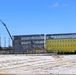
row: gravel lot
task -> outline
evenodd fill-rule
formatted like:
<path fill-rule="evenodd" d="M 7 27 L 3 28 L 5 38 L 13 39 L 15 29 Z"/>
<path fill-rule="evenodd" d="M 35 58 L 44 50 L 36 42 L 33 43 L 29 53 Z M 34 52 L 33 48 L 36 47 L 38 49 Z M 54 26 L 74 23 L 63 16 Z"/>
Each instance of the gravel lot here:
<path fill-rule="evenodd" d="M 76 55 L 59 55 L 45 56 L 33 56 L 19 55 L 0 55 L 0 74 L 10 74 L 8 75 L 13 74 L 76 74 Z"/>

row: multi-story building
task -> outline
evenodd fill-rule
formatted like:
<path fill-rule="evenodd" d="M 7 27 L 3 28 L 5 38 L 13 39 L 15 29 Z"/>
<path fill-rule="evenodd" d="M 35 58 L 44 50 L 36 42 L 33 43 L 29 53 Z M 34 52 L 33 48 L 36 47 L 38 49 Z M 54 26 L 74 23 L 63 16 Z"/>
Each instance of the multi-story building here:
<path fill-rule="evenodd" d="M 46 42 L 46 50 L 52 52 L 76 52 L 76 33 L 66 33 L 64 34 L 47 34 L 46 37 L 47 35 Z"/>
<path fill-rule="evenodd" d="M 42 49 L 46 49 L 46 51 L 51 52 L 75 52 L 76 50 L 76 33 L 67 33 L 63 34 L 48 34 L 44 35 L 44 34 L 26 35 L 14 36 L 13 47 L 14 52 L 21 53 L 29 51 L 27 50 L 33 50 L 31 51 L 35 50 L 36 47 L 41 48 L 38 50 Z"/>
<path fill-rule="evenodd" d="M 35 47 L 40 47 L 38 48 L 44 49 L 45 38 L 44 34 L 38 34 L 36 35 L 25 35 L 13 36 L 14 39 L 13 44 L 13 48 L 14 52 L 21 53 L 26 52 L 28 50 L 34 50 Z"/>

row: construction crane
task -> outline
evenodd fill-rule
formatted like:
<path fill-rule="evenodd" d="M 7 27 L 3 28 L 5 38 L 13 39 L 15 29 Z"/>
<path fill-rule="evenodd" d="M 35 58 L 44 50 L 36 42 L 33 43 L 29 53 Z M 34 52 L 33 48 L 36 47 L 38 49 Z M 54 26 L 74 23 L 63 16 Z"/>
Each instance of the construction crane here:
<path fill-rule="evenodd" d="M 13 41 L 13 39 L 5 23 L 0 19 L 1 23 L 3 24 L 7 31 L 12 41 Z"/>

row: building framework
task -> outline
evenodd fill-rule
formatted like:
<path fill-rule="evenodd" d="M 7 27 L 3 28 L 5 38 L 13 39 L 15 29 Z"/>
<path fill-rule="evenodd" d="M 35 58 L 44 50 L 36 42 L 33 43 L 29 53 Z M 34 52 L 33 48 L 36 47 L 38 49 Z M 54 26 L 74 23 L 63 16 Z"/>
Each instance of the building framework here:
<path fill-rule="evenodd" d="M 41 48 L 39 49 L 44 49 L 44 45 L 45 41 L 44 38 L 44 34 L 37 34 L 33 35 L 21 35 L 12 37 L 14 38 L 13 46 L 14 52 L 18 52 L 16 53 L 20 52 L 19 53 L 27 52 L 29 50 L 34 50 L 36 47 Z M 34 52 L 35 51 L 33 51 L 33 52 Z"/>

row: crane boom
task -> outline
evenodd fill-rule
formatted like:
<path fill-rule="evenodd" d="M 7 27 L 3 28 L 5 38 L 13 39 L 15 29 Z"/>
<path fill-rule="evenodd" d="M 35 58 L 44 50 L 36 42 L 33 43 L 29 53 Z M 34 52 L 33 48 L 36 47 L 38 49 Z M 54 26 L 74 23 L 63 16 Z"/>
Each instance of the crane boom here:
<path fill-rule="evenodd" d="M 0 19 L 1 22 L 5 27 L 12 41 L 13 41 L 13 39 L 5 23 Z"/>

